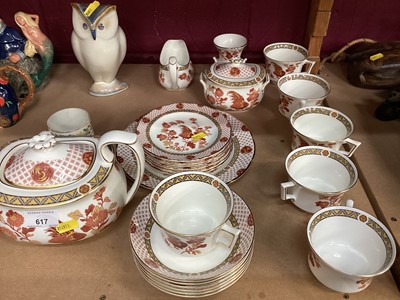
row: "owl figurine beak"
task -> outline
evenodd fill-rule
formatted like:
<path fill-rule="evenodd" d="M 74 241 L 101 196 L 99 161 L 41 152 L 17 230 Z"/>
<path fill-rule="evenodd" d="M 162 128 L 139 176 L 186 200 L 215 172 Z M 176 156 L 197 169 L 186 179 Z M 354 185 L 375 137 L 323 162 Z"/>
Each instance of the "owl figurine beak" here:
<path fill-rule="evenodd" d="M 95 30 L 91 30 L 91 34 L 93 38 L 93 40 L 96 40 L 96 30 L 94 29 Z"/>

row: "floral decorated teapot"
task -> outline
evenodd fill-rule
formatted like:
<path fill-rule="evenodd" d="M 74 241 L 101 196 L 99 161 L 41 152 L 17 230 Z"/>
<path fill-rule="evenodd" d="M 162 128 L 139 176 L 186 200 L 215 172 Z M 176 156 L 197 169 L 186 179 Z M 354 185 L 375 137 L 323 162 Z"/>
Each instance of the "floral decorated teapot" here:
<path fill-rule="evenodd" d="M 33 98 L 35 90 L 34 84 L 30 76 L 22 69 L 16 66 L 12 65 L 5 66 L 0 66 L 0 127 L 9 127 L 17 123 L 21 117 L 24 108 Z M 12 73 L 16 76 L 20 77 L 26 83 L 28 90 L 28 94 L 23 98 L 18 98 L 17 95 L 18 94 L 11 85 L 8 78 L 5 73 Z"/>
<path fill-rule="evenodd" d="M 137 134 L 117 130 L 106 133 L 98 139 L 90 137 L 55 137 L 48 132 L 43 132 L 29 139 L 22 139 L 7 145 L 0 151 L 0 232 L 17 241 L 31 242 L 42 244 L 63 244 L 87 239 L 101 232 L 116 220 L 123 208 L 131 199 L 139 187 L 140 180 L 136 180 L 128 191 L 125 173 L 116 160 L 113 151 L 107 146 L 111 144 L 126 144 L 132 151 L 138 163 L 136 178 L 142 178 L 144 170 L 144 155 L 142 146 L 137 140 Z"/>

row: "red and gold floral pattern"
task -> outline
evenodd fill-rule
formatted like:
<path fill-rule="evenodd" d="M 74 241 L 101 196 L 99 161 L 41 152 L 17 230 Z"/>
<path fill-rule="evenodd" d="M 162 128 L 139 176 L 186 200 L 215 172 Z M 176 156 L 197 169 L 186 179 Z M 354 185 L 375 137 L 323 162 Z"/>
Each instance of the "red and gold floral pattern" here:
<path fill-rule="evenodd" d="M 250 213 L 247 218 L 247 225 L 249 226 L 253 226 L 255 225 L 254 220 L 253 214 Z"/>
<path fill-rule="evenodd" d="M 309 260 L 312 266 L 315 267 L 319 268 L 321 267 L 318 257 L 316 256 L 314 252 L 310 252 L 309 255 Z"/>
<path fill-rule="evenodd" d="M 272 81 L 276 82 L 282 77 L 285 75 L 295 72 L 298 70 L 297 72 L 301 72 L 301 68 L 303 64 L 303 62 L 291 63 L 279 63 L 279 64 L 275 62 L 267 62 L 266 65 L 267 71 Z"/>
<path fill-rule="evenodd" d="M 159 80 L 161 84 L 162 82 L 162 85 L 165 81 L 165 76 L 163 72 L 159 72 Z"/>
<path fill-rule="evenodd" d="M 90 165 L 93 159 L 93 157 L 94 153 L 91 151 L 89 152 L 87 152 L 83 153 L 82 158 L 83 162 L 88 165 Z"/>
<path fill-rule="evenodd" d="M 183 73 L 177 77 L 181 80 L 191 82 L 191 81 L 193 77 L 193 70 L 190 68 L 188 71 L 188 73 Z"/>
<path fill-rule="evenodd" d="M 16 158 L 15 155 L 12 155 L 8 161 L 7 162 L 5 168 L 6 169 L 10 166 L 11 166 L 15 159 Z"/>
<path fill-rule="evenodd" d="M 372 281 L 372 278 L 363 278 L 365 279 L 358 280 L 357 283 L 359 285 L 358 289 L 361 290 L 363 290 L 369 286 Z"/>
<path fill-rule="evenodd" d="M 287 97 L 281 94 L 280 97 L 279 111 L 284 115 L 285 115 L 290 112 L 289 108 L 289 105 L 291 105 L 293 101 L 293 99 L 289 97 Z"/>
<path fill-rule="evenodd" d="M 200 248 L 204 248 L 207 247 L 207 244 L 203 242 L 206 240 L 206 237 L 195 237 L 188 239 L 185 241 L 171 235 L 168 235 L 168 236 L 165 240 L 168 246 L 169 246 L 178 250 L 182 250 L 181 254 L 186 253 L 192 255 L 197 255 L 202 253 Z"/>
<path fill-rule="evenodd" d="M 230 75 L 234 76 L 238 76 L 240 73 L 241 72 L 239 68 L 235 67 L 232 67 L 230 70 Z"/>
<path fill-rule="evenodd" d="M 235 51 L 228 51 L 224 50 L 226 51 L 220 51 L 220 58 L 221 56 L 224 60 L 229 61 L 233 59 L 240 58 L 240 56 L 242 52 L 242 50 L 238 51 L 234 50 Z"/>
<path fill-rule="evenodd" d="M 339 195 L 327 196 L 319 195 L 319 201 L 316 201 L 315 204 L 317 206 L 321 208 L 321 209 L 326 207 L 333 206 L 338 206 L 341 204 L 341 200 L 343 196 L 343 194 L 337 194 Z"/>
<path fill-rule="evenodd" d="M 34 166 L 31 172 L 31 177 L 33 181 L 40 184 L 45 182 L 52 178 L 54 171 L 52 167 L 48 164 L 44 162 L 40 162 Z"/>
<path fill-rule="evenodd" d="M 90 204 L 83 213 L 79 210 L 75 210 L 67 215 L 71 218 L 85 224 L 79 228 L 79 232 L 72 230 L 60 234 L 54 226 L 46 230 L 50 238 L 48 242 L 51 243 L 67 243 L 83 239 L 87 237 L 89 232 L 92 236 L 93 235 L 104 230 L 110 223 L 109 216 L 116 214 L 117 217 L 121 213 L 122 208 L 118 206 L 117 202 L 112 202 L 110 198 L 104 195 L 107 187 L 103 186 L 93 196 L 97 204 Z"/>
<path fill-rule="evenodd" d="M 184 121 L 178 120 L 167 122 L 162 123 L 161 133 L 157 134 L 157 137 L 163 144 L 167 149 L 172 149 L 179 152 L 185 152 L 191 149 L 195 149 L 197 148 L 201 149 L 207 147 L 208 145 L 207 139 L 204 137 L 212 135 L 212 127 L 208 125 L 203 126 L 199 126 L 196 118 L 190 118 L 190 122 L 193 124 L 190 127 L 186 126 Z M 203 137 L 196 139 L 192 137 L 201 133 Z M 176 127 L 181 128 L 179 133 L 175 131 Z M 176 142 L 173 140 L 183 141 L 183 143 Z"/>
<path fill-rule="evenodd" d="M 3 225 L 3 227 L 0 227 L 0 232 L 11 238 L 15 240 L 26 241 L 30 241 L 30 239 L 33 235 L 35 228 L 23 227 L 24 221 L 24 216 L 13 210 L 8 210 L 5 214 L 6 218 L 4 219 L 3 215 L 3 211 L 0 211 L 0 221 Z"/>
<path fill-rule="evenodd" d="M 251 88 L 247 94 L 246 98 L 239 93 L 233 90 L 229 91 L 225 93 L 222 89 L 213 85 L 210 85 L 208 92 L 206 96 L 206 100 L 212 105 L 216 107 L 224 107 L 231 110 L 245 110 L 250 108 L 254 106 L 260 102 L 259 96 L 260 94 L 260 90 L 255 88 Z"/>
<path fill-rule="evenodd" d="M 231 257 L 228 261 L 230 264 L 235 264 L 239 262 L 243 256 L 243 254 L 241 253 L 237 253 Z"/>

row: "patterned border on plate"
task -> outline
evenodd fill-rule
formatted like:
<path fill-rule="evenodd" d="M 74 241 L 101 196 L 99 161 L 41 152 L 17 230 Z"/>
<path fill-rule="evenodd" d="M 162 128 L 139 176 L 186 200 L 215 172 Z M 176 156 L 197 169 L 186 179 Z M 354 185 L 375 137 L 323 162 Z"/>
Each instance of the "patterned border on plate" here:
<path fill-rule="evenodd" d="M 217 152 L 223 148 L 229 140 L 231 135 L 231 130 L 230 125 L 224 113 L 207 106 L 202 106 L 195 103 L 174 103 L 154 109 L 142 117 L 138 122 L 137 129 L 140 133 L 138 136 L 139 140 L 142 144 L 147 152 L 154 156 L 164 156 L 171 159 L 180 161 L 183 160 L 190 160 L 203 158 Z M 210 124 L 213 123 L 218 132 L 217 136 L 212 143 L 203 149 L 196 151 L 177 153 L 158 147 L 150 134 L 151 126 L 161 119 L 173 114 L 184 112 L 194 114 L 208 119 Z M 176 132 L 174 137 L 180 137 Z M 189 124 L 185 123 L 189 129 Z"/>
<path fill-rule="evenodd" d="M 245 124 L 231 115 L 226 113 L 228 120 L 232 127 L 232 137 L 233 149 L 230 157 L 213 172 L 208 172 L 216 176 L 228 184 L 233 182 L 241 177 L 248 169 L 255 155 L 255 143 L 251 133 Z M 117 158 L 128 176 L 133 180 L 135 180 L 136 168 L 136 161 L 128 147 L 124 145 L 118 145 L 117 150 Z M 141 184 L 142 187 L 150 189 L 154 189 L 160 181 L 167 177 L 167 176 L 150 167 L 146 163 L 145 172 Z M 137 133 L 137 127 L 139 118 L 128 126 L 125 131 Z"/>

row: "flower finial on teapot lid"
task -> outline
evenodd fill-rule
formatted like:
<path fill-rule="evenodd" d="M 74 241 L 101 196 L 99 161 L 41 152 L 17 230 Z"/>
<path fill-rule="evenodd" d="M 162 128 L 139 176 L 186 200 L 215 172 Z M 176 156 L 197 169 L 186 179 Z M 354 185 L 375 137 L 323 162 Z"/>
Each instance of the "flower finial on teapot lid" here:
<path fill-rule="evenodd" d="M 48 131 L 43 131 L 36 135 L 29 140 L 28 145 L 31 148 L 36 150 L 47 149 L 52 147 L 56 144 L 56 140 L 54 136 Z"/>

